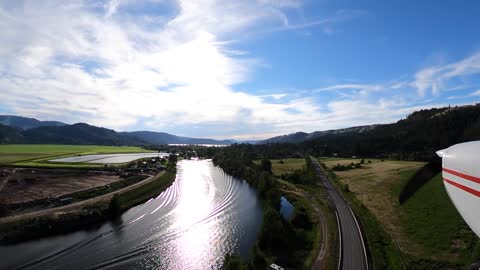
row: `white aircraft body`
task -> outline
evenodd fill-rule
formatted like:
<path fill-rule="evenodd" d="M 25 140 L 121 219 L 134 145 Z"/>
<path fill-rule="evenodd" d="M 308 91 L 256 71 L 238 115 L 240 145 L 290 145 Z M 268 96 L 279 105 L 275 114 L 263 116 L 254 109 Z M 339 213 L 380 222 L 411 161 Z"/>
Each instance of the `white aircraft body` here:
<path fill-rule="evenodd" d="M 446 190 L 453 203 L 470 228 L 480 237 L 480 164 L 479 160 L 480 154 L 480 141 L 474 141 L 465 143 L 457 144 L 445 149 L 438 151 L 437 154 L 442 157 L 443 175 L 443 179 Z"/>

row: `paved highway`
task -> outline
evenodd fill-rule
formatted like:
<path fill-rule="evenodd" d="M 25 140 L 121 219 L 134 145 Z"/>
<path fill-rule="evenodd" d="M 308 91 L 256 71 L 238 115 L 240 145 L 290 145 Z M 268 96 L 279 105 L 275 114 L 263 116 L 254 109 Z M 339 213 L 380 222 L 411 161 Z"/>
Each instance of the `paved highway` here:
<path fill-rule="evenodd" d="M 340 229 L 340 256 L 339 261 L 340 261 L 338 269 L 351 270 L 368 270 L 368 263 L 366 253 L 366 249 L 360 229 L 359 224 L 351 209 L 347 203 L 337 190 L 334 187 L 327 177 L 324 171 L 318 162 L 314 157 L 310 157 L 311 161 L 329 196 L 336 209 L 338 217 L 338 221 Z"/>

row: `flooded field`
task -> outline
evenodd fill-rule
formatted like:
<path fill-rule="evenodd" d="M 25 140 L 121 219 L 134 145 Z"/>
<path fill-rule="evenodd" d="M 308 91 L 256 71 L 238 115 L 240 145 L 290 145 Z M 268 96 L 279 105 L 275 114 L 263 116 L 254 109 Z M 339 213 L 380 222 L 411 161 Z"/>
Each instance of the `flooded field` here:
<path fill-rule="evenodd" d="M 71 157 L 56 159 L 49 160 L 50 162 L 71 163 L 99 163 L 103 164 L 112 163 L 125 163 L 144 158 L 154 157 L 158 157 L 162 158 L 164 157 L 168 157 L 169 153 L 130 153 L 128 154 L 107 154 L 87 155 Z"/>

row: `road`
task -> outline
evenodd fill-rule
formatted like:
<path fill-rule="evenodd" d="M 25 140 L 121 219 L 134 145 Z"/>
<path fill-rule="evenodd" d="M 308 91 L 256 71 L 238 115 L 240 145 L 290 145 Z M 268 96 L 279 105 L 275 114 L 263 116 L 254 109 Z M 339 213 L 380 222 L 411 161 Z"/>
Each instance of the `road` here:
<path fill-rule="evenodd" d="M 365 245 L 359 224 L 349 205 L 335 188 L 328 178 L 315 157 L 309 157 L 330 198 L 336 210 L 338 217 L 338 221 L 340 229 L 340 256 L 339 261 L 340 261 L 338 269 L 351 270 L 368 270 L 368 264 Z"/>

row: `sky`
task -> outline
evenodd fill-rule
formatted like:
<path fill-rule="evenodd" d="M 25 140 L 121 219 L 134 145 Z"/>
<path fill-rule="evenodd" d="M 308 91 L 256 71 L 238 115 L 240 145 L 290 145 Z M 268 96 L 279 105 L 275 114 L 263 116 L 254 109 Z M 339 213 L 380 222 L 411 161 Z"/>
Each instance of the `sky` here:
<path fill-rule="evenodd" d="M 11 114 L 70 123 L 84 122 L 121 131 L 145 130 L 166 132 L 185 136 L 243 140 L 260 139 L 300 131 L 308 132 L 396 121 L 417 110 L 428 108 L 480 103 L 480 1 L 433 1 L 285 0 L 113 0 L 109 1 L 91 0 L 0 0 L 0 114 Z"/>

